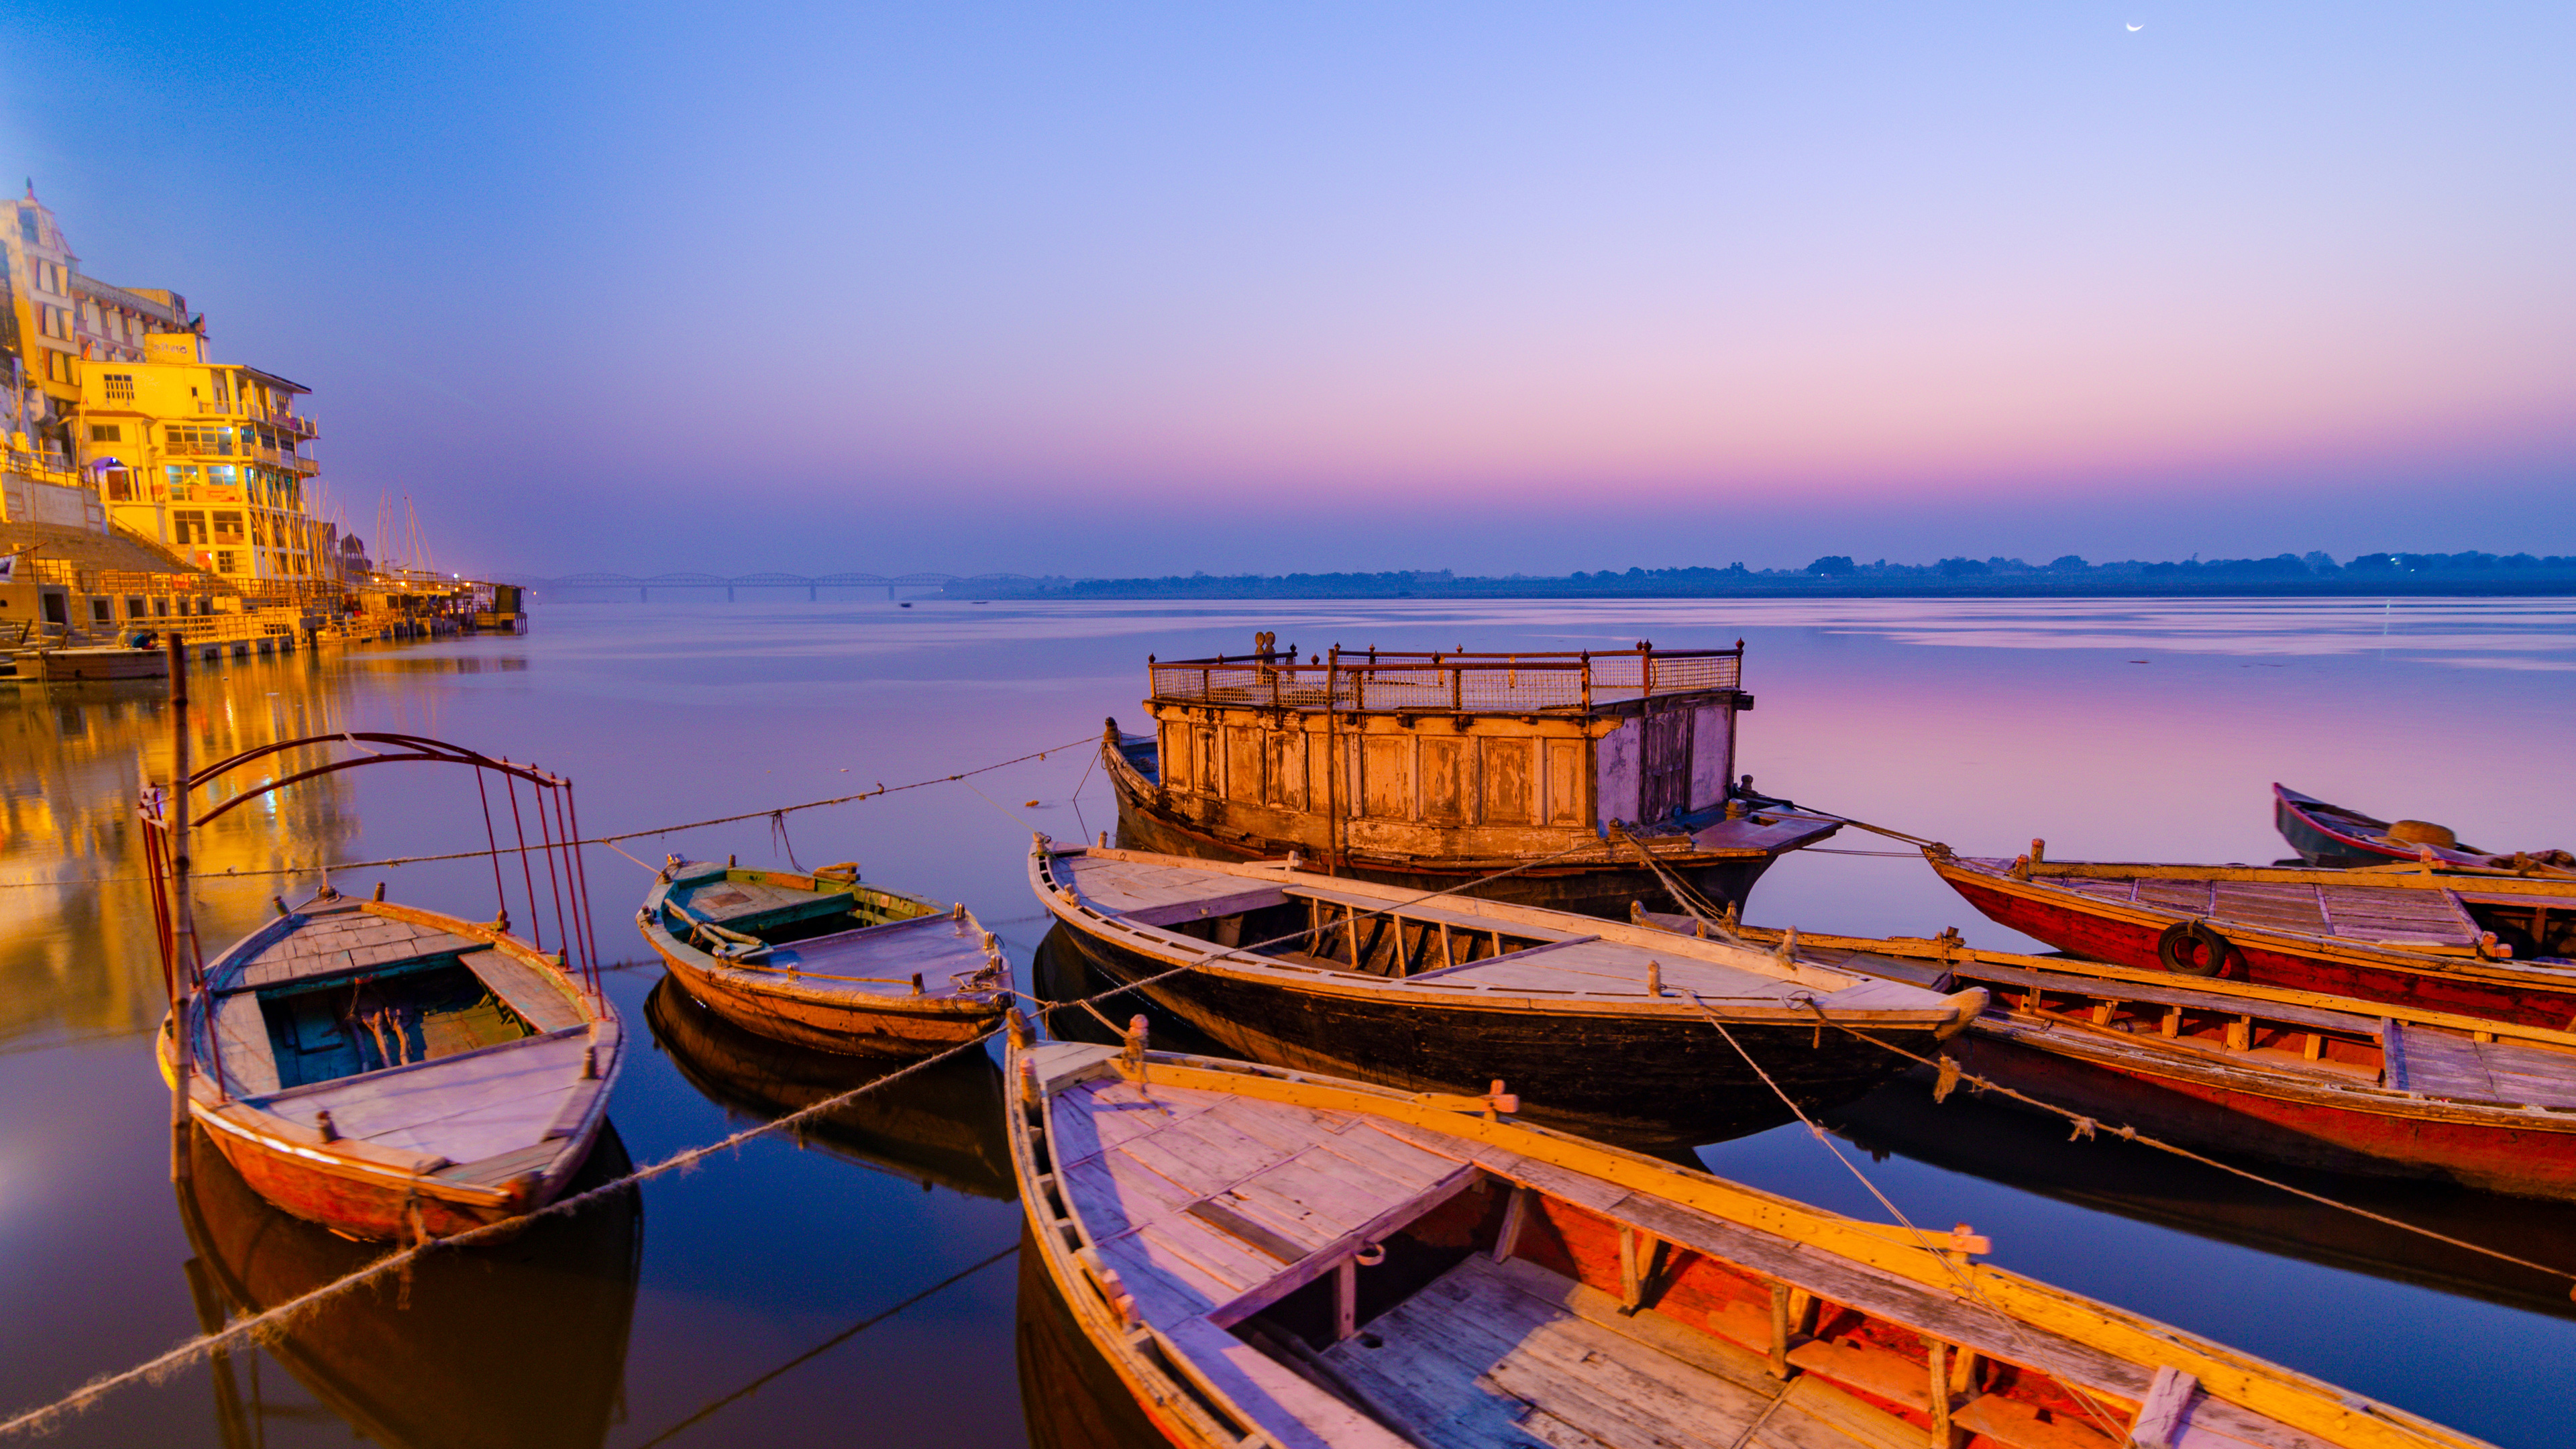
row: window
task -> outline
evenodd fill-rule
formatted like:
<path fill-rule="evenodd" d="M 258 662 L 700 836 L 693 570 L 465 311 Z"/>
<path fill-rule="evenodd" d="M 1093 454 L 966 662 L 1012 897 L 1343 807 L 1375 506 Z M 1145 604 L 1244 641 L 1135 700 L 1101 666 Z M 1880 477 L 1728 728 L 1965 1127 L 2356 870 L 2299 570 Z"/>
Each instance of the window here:
<path fill-rule="evenodd" d="M 110 401 L 133 401 L 135 394 L 133 375 L 108 373 L 102 376 L 104 397 Z"/>
<path fill-rule="evenodd" d="M 28 245 L 39 244 L 38 222 L 36 210 L 32 207 L 20 207 L 18 216 L 21 238 Z"/>
<path fill-rule="evenodd" d="M 234 430 L 228 427 L 198 426 L 170 426 L 165 429 L 168 451 L 189 455 L 230 456 L 233 452 Z"/>
<path fill-rule="evenodd" d="M 127 596 L 125 600 L 126 614 L 129 619 L 138 619 L 146 616 L 146 600 L 141 596 Z"/>
<path fill-rule="evenodd" d="M 209 542 L 206 515 L 203 510 L 175 510 L 171 516 L 174 543 L 184 546 Z"/>
<path fill-rule="evenodd" d="M 111 600 L 106 598 L 93 597 L 90 601 L 91 607 L 92 623 L 113 623 Z"/>
<path fill-rule="evenodd" d="M 219 510 L 212 513 L 213 542 L 220 544 L 241 544 L 244 540 L 244 529 L 243 516 L 240 512 Z M 232 572 L 229 565 L 220 571 Z"/>
<path fill-rule="evenodd" d="M 238 571 L 238 555 L 232 551 L 220 551 L 215 554 L 215 573 L 231 574 Z"/>
<path fill-rule="evenodd" d="M 90 430 L 90 441 L 95 442 L 122 442 L 121 425 L 93 424 Z"/>
<path fill-rule="evenodd" d="M 158 597 L 153 600 L 155 617 L 168 617 L 170 610 L 170 600 L 166 597 Z"/>

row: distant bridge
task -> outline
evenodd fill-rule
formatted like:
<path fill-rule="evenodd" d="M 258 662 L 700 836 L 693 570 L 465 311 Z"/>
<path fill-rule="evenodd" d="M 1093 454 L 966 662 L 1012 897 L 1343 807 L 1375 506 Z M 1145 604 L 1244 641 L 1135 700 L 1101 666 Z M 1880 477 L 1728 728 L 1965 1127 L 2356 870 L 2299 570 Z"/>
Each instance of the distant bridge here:
<path fill-rule="evenodd" d="M 806 589 L 809 599 L 817 598 L 822 587 L 884 587 L 892 599 L 902 587 L 945 589 L 958 584 L 986 583 L 1019 585 L 1038 582 L 1034 577 L 1010 572 L 965 576 L 936 572 L 917 572 L 893 577 L 870 572 L 847 572 L 816 576 L 774 572 L 727 576 L 692 571 L 642 576 L 609 572 L 592 572 L 551 579 L 526 579 L 525 586 L 538 591 L 587 590 L 636 590 L 639 601 L 648 600 L 651 590 L 723 590 L 730 601 L 739 588 Z"/>

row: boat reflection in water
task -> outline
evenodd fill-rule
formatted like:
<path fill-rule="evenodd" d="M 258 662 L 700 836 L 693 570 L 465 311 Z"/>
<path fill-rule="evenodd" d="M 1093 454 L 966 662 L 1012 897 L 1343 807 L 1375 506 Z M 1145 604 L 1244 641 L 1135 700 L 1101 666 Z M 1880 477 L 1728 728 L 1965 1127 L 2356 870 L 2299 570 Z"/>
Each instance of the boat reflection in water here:
<path fill-rule="evenodd" d="M 1016 1196 L 1003 1129 L 1003 1095 L 999 1069 L 984 1051 L 968 1051 L 925 1067 L 798 1126 L 793 1137 L 801 1145 L 920 1183 L 994 1200 Z M 766 1121 L 846 1092 L 908 1065 L 900 1059 L 860 1057 L 804 1049 L 744 1030 L 705 1008 L 665 975 L 648 996 L 644 1012 L 655 1040 L 694 1088 L 728 1110 Z"/>
<path fill-rule="evenodd" d="M 1936 1105 L 1926 1075 L 1901 1080 L 1854 1104 L 1823 1114 L 1828 1126 L 1875 1155 L 1895 1154 L 2058 1200 L 2270 1253 L 2565 1318 L 2576 1316 L 2564 1278 L 2538 1273 L 2147 1147 L 2111 1139 L 2069 1142 L 2063 1121 L 1957 1094 Z M 2502 1197 L 2441 1184 L 2350 1178 L 2268 1164 L 2249 1165 L 2270 1178 L 2461 1240 L 2576 1273 L 2576 1205 Z"/>
<path fill-rule="evenodd" d="M 540 1220 L 502 1244 L 430 1253 L 411 1267 L 334 1295 L 265 1340 L 266 1350 L 356 1433 L 383 1445 L 459 1449 L 599 1445 L 622 1408 L 624 1368 L 641 1264 L 641 1195 L 630 1187 L 570 1213 Z M 195 1255 L 185 1269 L 202 1329 L 213 1333 L 232 1318 L 264 1311 L 366 1266 L 384 1252 L 268 1206 L 200 1132 L 193 1137 L 191 1180 L 178 1189 L 180 1212 Z M 224 1443 L 240 1447 L 266 1442 L 270 1420 L 307 1419 L 310 1409 L 264 1403 L 255 1365 L 237 1365 L 229 1353 L 217 1355 L 212 1376 Z M 611 1124 L 566 1192 L 567 1197 L 631 1172 L 632 1162 Z"/>
<path fill-rule="evenodd" d="M 1021 1397 L 1030 1444 L 1038 1449 L 1158 1449 L 1170 1442 L 1156 1429 L 1098 1349 L 1085 1335 L 1048 1274 L 1031 1230 L 1024 1224 L 1018 1256 L 1016 1334 Z"/>

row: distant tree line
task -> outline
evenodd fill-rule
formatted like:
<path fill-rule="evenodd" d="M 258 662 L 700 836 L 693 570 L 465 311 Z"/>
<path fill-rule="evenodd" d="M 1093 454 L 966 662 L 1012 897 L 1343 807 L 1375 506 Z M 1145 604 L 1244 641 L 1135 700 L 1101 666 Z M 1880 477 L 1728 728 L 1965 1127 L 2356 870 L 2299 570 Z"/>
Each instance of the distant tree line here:
<path fill-rule="evenodd" d="M 1825 555 L 1799 569 L 1750 569 L 1744 564 L 1576 572 L 1566 576 L 1466 576 L 1447 571 L 1417 571 L 1163 576 L 1111 579 L 980 579 L 949 586 L 959 596 L 1106 599 L 1197 598 L 1511 598 L 1584 597 L 2225 594 L 2576 594 L 2576 557 L 2472 552 L 2449 554 L 2371 552 L 2341 563 L 2322 551 L 2260 558 L 2094 563 L 2070 553 L 2038 566 L 2017 558 L 1948 558 L 1920 565 Z"/>

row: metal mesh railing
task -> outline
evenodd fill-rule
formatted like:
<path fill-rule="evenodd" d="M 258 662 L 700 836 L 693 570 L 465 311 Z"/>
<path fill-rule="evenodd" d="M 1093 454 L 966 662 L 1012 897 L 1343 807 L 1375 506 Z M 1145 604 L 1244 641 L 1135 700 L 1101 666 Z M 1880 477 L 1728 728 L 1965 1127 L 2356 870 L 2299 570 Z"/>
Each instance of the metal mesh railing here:
<path fill-rule="evenodd" d="M 1737 689 L 1740 685 L 1740 650 L 1517 655 L 1337 654 L 1330 662 L 1302 663 L 1280 654 L 1151 663 L 1149 691 L 1156 701 L 1311 710 L 1517 713 L 1589 709 L 1598 704 L 1645 697 Z"/>

